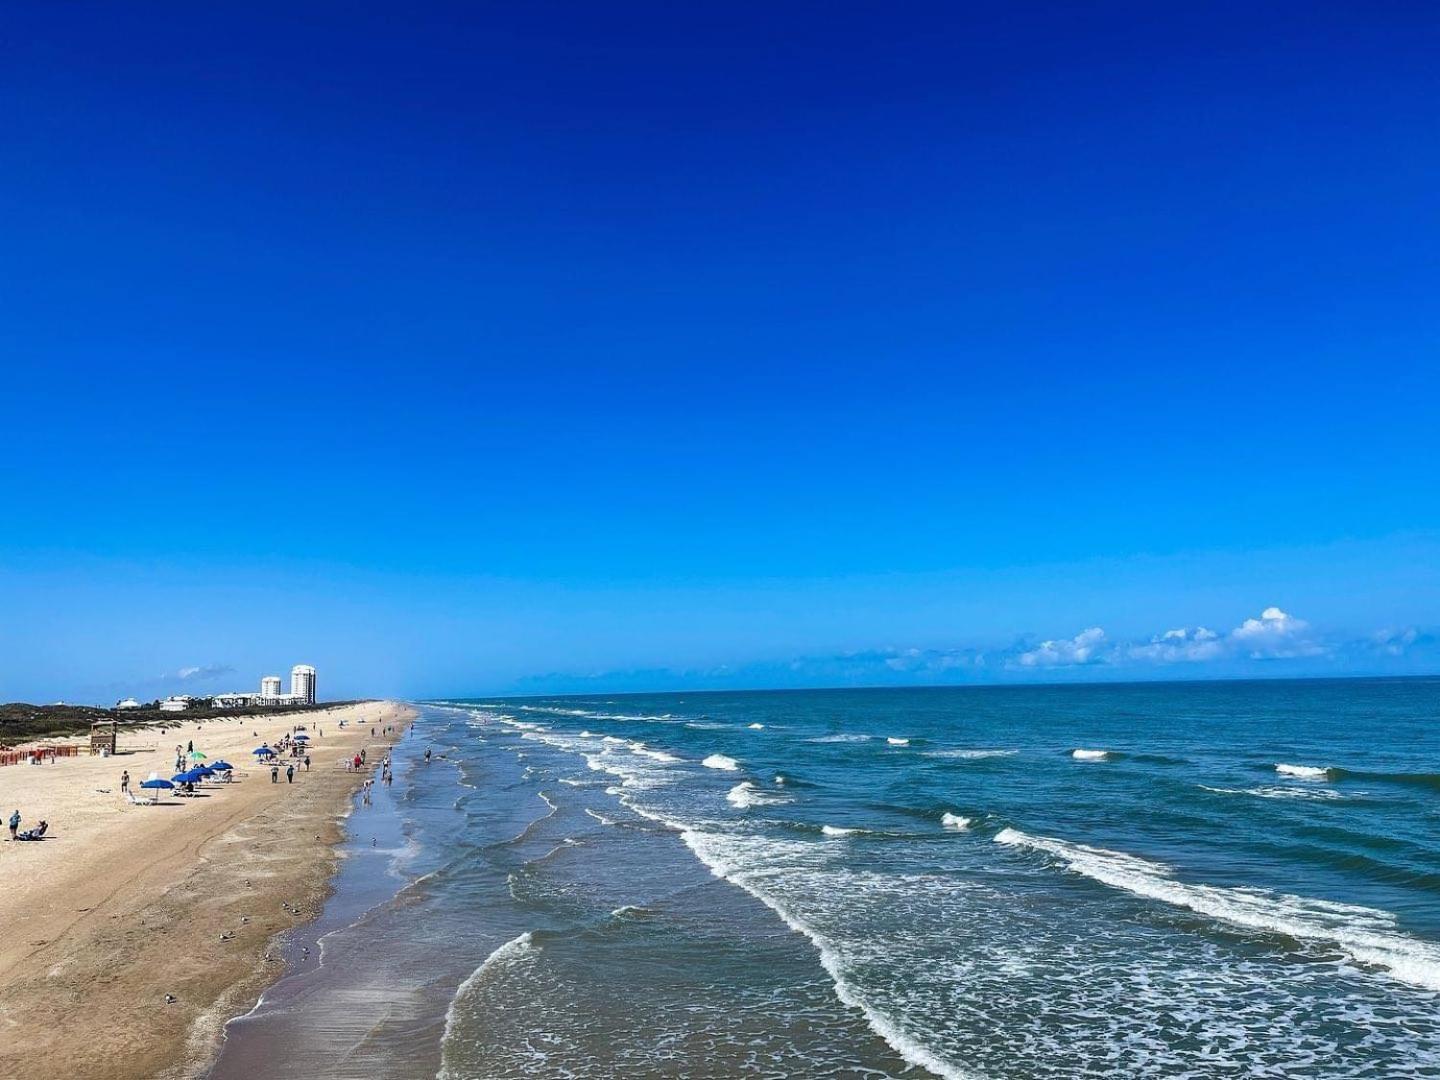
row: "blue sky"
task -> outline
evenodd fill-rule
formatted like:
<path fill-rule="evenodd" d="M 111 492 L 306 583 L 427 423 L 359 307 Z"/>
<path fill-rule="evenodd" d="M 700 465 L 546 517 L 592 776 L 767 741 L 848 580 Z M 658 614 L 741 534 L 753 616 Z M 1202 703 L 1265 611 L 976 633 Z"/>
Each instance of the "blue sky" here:
<path fill-rule="evenodd" d="M 0 204 L 7 224 L 0 262 L 0 411 L 9 450 L 0 466 L 0 698 L 107 700 L 125 693 L 228 689 L 303 660 L 318 665 L 327 695 L 1439 671 L 1440 575 L 1437 144 L 1439 18 L 1401 5 L 828 5 L 305 5 L 77 4 L 10 10 L 0 80 Z"/>

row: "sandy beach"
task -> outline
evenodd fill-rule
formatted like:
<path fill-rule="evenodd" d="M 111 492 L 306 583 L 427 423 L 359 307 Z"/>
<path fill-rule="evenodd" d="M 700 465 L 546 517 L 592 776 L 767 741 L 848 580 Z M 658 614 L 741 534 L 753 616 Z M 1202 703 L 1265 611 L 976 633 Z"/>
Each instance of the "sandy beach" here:
<path fill-rule="evenodd" d="M 189 1077 L 204 1072 L 228 1018 L 245 1010 L 282 969 L 273 937 L 312 916 L 326 894 L 348 798 L 375 766 L 411 714 L 403 705 L 376 702 L 302 714 L 250 715 L 196 723 L 178 718 L 179 728 L 122 732 L 116 757 L 87 756 L 0 769 L 0 803 L 5 817 L 18 808 L 24 830 L 48 819 L 49 834 L 42 843 L 0 843 L 0 908 L 5 915 L 0 954 L 0 1075 L 8 1077 Z M 237 765 L 235 783 L 206 785 L 201 798 L 181 799 L 163 791 L 159 806 L 133 806 L 120 795 L 120 773 L 128 769 L 134 789 L 150 774 L 171 775 L 176 744 L 194 739 L 196 749 Z M 314 738 L 311 769 L 276 784 L 250 753 L 262 741 L 272 742 L 302 723 Z M 366 773 L 346 772 L 344 761 L 368 746 Z"/>

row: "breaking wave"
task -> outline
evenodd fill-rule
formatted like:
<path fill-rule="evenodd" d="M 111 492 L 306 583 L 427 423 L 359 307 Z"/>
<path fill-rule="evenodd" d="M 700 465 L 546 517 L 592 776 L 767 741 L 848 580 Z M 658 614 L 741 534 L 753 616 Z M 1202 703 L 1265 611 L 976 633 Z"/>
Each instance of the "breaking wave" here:
<path fill-rule="evenodd" d="M 1124 853 L 1035 836 L 1007 827 L 994 837 L 998 843 L 1035 850 L 1058 859 L 1069 870 L 1134 895 L 1180 907 L 1230 925 L 1338 948 L 1358 963 L 1373 967 L 1398 980 L 1424 989 L 1440 991 L 1440 946 L 1400 933 L 1394 915 L 1377 909 L 1249 888 L 1231 888 L 1176 881 L 1170 867 Z"/>

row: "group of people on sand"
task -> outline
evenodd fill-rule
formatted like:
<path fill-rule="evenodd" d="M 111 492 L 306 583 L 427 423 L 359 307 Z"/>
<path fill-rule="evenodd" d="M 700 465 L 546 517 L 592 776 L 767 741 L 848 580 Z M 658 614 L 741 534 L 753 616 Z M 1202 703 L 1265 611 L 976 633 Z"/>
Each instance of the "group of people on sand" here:
<path fill-rule="evenodd" d="M 8 824 L 10 834 L 9 841 L 38 841 L 43 839 L 49 828 L 48 822 L 42 818 L 37 827 L 22 832 L 18 829 L 22 821 L 20 811 L 15 809 L 9 819 Z"/>

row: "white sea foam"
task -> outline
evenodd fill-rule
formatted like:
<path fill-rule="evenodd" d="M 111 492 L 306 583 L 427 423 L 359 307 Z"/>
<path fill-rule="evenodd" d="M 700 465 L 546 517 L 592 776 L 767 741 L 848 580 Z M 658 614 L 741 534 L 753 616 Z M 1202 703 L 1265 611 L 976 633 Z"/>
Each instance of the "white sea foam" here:
<path fill-rule="evenodd" d="M 869 741 L 873 736 L 855 733 L 843 733 L 816 737 L 806 740 L 815 743 L 848 743 Z"/>
<path fill-rule="evenodd" d="M 1127 854 L 1028 834 L 1008 827 L 995 836 L 996 842 L 1045 852 L 1061 861 L 1068 869 L 1119 890 L 1193 911 L 1221 922 L 1339 948 L 1357 962 L 1374 967 L 1400 981 L 1431 990 L 1440 990 L 1440 944 L 1420 940 L 1399 932 L 1394 915 L 1381 910 L 1250 888 L 1230 888 L 1175 881 L 1171 867 Z"/>
<path fill-rule="evenodd" d="M 769 805 L 791 801 L 774 794 L 768 793 L 750 781 L 743 781 L 727 791 L 726 800 L 739 809 L 749 809 L 756 806 Z"/>
<path fill-rule="evenodd" d="M 1110 751 L 1101 749 L 1074 749 L 1072 752 L 1072 757 L 1077 760 L 1093 761 L 1100 760 L 1107 760 L 1110 756 Z"/>
<path fill-rule="evenodd" d="M 443 1063 L 443 1048 L 453 1034 L 457 1017 L 457 1011 L 473 988 L 493 969 L 511 964 L 521 960 L 536 951 L 531 932 L 527 931 L 495 948 L 486 958 L 458 987 L 447 1009 L 441 1042 Z M 455 1073 L 443 1064 L 436 1080 L 459 1080 Z"/>
<path fill-rule="evenodd" d="M 800 917 L 771 890 L 762 885 L 763 876 L 743 871 L 725 849 L 729 838 L 696 830 L 683 830 L 681 838 L 696 856 L 715 876 L 731 881 L 764 903 L 791 929 L 805 936 L 816 949 L 822 966 L 831 978 L 837 998 L 846 1006 L 860 1010 L 873 1030 L 905 1060 L 948 1080 L 976 1080 L 976 1076 L 955 1063 L 942 1057 L 905 1030 L 900 1023 L 865 995 L 851 980 L 843 946 Z"/>
<path fill-rule="evenodd" d="M 708 768 L 725 771 L 738 771 L 739 765 L 734 758 L 719 754 L 712 754 L 703 759 L 702 765 Z"/>
<path fill-rule="evenodd" d="M 747 726 L 752 730 L 761 730 L 764 728 L 764 724 L 757 722 L 753 722 Z"/>
<path fill-rule="evenodd" d="M 844 837 L 858 834 L 861 830 L 854 828 L 849 828 L 834 826 L 826 824 L 821 826 L 821 831 L 824 835 L 832 837 Z"/>
<path fill-rule="evenodd" d="M 947 812 L 942 815 L 941 821 L 942 827 L 956 831 L 967 831 L 973 823 L 973 818 L 967 817 Z"/>
<path fill-rule="evenodd" d="M 1322 801 L 1341 800 L 1345 798 L 1341 793 L 1330 788 L 1312 787 L 1264 786 L 1244 789 L 1213 787 L 1206 785 L 1198 785 L 1204 790 L 1220 794 L 1234 794 L 1273 799 L 1318 800 Z"/>
<path fill-rule="evenodd" d="M 898 737 L 886 737 L 887 744 L 894 746 L 903 746 L 908 745 L 910 741 L 908 738 Z"/>
<path fill-rule="evenodd" d="M 632 752 L 659 761 L 669 763 L 680 763 L 683 759 L 663 751 L 654 750 L 639 742 L 631 744 Z"/>
<path fill-rule="evenodd" d="M 1330 770 L 1325 767 L 1321 767 L 1280 763 L 1275 765 L 1275 771 L 1279 774 L 1307 780 L 1326 780 L 1330 778 Z"/>
<path fill-rule="evenodd" d="M 592 809 L 587 807 L 585 813 L 601 824 L 608 826 L 612 826 L 617 824 L 616 820 L 608 817 Z"/>
<path fill-rule="evenodd" d="M 668 721 L 675 718 L 670 714 L 651 715 L 647 714 L 630 714 L 608 713 L 603 711 L 542 706 L 520 705 L 518 709 L 526 711 L 591 719 L 622 721 Z"/>
<path fill-rule="evenodd" d="M 979 760 L 1002 757 L 1015 756 L 1019 751 L 1011 749 L 949 749 L 926 752 L 926 756 L 937 758 L 967 760 Z"/>
<path fill-rule="evenodd" d="M 774 783 L 781 786 L 785 785 L 787 781 L 785 776 L 777 774 L 774 778 Z"/>

